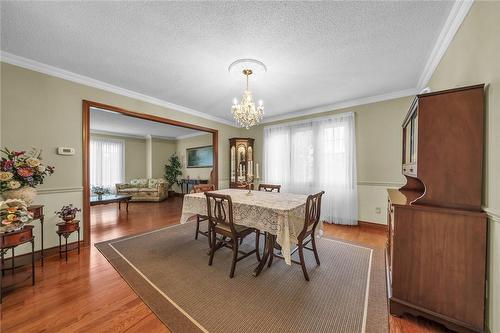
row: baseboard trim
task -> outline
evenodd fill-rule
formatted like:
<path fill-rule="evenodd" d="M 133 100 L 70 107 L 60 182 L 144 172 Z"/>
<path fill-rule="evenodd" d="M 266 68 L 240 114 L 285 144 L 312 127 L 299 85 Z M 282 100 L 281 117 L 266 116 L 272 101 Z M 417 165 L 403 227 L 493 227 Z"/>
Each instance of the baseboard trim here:
<path fill-rule="evenodd" d="M 386 231 L 388 230 L 388 225 L 384 224 L 377 223 L 373 222 L 362 221 L 358 221 L 358 224 L 359 226 L 373 228 Z"/>

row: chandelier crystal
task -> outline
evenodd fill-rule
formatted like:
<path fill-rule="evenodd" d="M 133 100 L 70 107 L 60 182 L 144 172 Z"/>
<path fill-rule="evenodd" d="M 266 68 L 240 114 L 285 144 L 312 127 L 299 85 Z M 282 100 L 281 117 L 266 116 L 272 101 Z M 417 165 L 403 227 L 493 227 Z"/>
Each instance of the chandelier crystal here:
<path fill-rule="evenodd" d="M 248 69 L 243 69 L 243 73 L 246 77 L 246 88 L 241 99 L 240 103 L 238 105 L 236 97 L 233 101 L 233 105 L 231 109 L 233 116 L 239 125 L 247 129 L 258 124 L 262 120 L 264 112 L 264 108 L 262 100 L 259 101 L 259 105 L 257 107 L 253 100 L 252 93 L 249 89 L 249 77 L 253 72 L 252 70 L 247 68 Z"/>

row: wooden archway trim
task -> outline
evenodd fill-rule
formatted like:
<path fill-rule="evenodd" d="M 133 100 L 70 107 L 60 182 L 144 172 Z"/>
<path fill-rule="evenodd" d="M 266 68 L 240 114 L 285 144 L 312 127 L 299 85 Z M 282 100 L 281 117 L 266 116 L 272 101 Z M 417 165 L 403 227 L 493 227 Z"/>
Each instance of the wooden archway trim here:
<path fill-rule="evenodd" d="M 93 101 L 83 100 L 82 104 L 83 126 L 82 125 L 83 133 L 82 137 L 83 143 L 83 218 L 84 240 L 84 245 L 90 245 L 91 241 L 90 226 L 90 185 L 89 164 L 90 126 L 90 108 L 97 108 L 115 112 L 125 115 L 133 117 L 162 123 L 206 132 L 212 134 L 213 156 L 214 163 L 213 170 L 214 185 L 218 186 L 218 130 L 193 124 L 188 123 L 152 115 L 131 111 L 121 108 Z"/>

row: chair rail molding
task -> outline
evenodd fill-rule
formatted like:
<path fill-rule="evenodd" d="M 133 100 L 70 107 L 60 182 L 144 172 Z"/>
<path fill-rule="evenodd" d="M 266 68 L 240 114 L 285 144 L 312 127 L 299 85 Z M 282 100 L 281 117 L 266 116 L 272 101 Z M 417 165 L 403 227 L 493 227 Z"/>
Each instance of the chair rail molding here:
<path fill-rule="evenodd" d="M 84 187 L 81 186 L 77 187 L 68 187 L 48 188 L 36 189 L 37 195 L 54 194 L 63 193 L 82 192 Z"/>
<path fill-rule="evenodd" d="M 485 211 L 488 216 L 488 219 L 492 222 L 500 223 L 500 212 L 483 206 L 483 210 Z"/>
<path fill-rule="evenodd" d="M 400 187 L 404 185 L 404 182 L 398 182 L 378 181 L 357 181 L 357 185 L 360 186 L 372 186 L 391 187 Z"/>

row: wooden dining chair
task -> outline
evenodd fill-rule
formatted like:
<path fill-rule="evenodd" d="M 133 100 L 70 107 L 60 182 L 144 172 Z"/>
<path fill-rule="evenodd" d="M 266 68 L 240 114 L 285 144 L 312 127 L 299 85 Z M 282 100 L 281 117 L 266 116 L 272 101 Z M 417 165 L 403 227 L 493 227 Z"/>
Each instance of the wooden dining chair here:
<path fill-rule="evenodd" d="M 291 254 L 295 253 L 298 249 L 299 253 L 300 262 L 292 260 L 293 263 L 301 265 L 304 277 L 309 282 L 309 278 L 305 263 L 303 251 L 307 249 L 313 252 L 317 265 L 320 265 L 319 255 L 318 255 L 315 237 L 315 231 L 320 220 L 321 212 L 321 205 L 322 195 L 326 192 L 322 191 L 316 194 L 309 195 L 306 202 L 305 217 L 303 229 L 297 237 L 298 243 L 297 248 L 293 250 Z M 284 259 L 282 256 L 273 253 L 269 261 L 268 266 L 271 266 L 273 257 Z M 273 249 L 275 248 L 276 236 L 273 239 Z M 311 243 L 312 247 L 310 248 L 305 245 Z"/>
<path fill-rule="evenodd" d="M 273 192 L 275 191 L 279 193 L 280 191 L 281 185 L 263 184 L 259 184 L 258 189 L 260 191 L 265 190 L 263 191 L 269 192 Z"/>
<path fill-rule="evenodd" d="M 211 237 L 210 246 L 211 244 L 210 252 L 209 265 L 212 265 L 215 252 L 222 247 L 232 248 L 233 254 L 230 274 L 230 278 L 233 278 L 236 265 L 237 262 L 255 253 L 258 261 L 260 261 L 259 244 L 259 233 L 256 229 L 236 224 L 234 224 L 233 217 L 233 206 L 231 196 L 214 193 L 206 192 L 205 195 L 207 199 L 207 210 L 209 222 L 209 233 Z M 239 251 L 239 240 L 244 238 L 254 232 L 256 238 L 255 243 L 255 249 L 249 252 Z M 223 237 L 217 242 L 217 235 L 221 235 Z M 238 257 L 238 253 L 242 253 L 242 257 Z"/>
<path fill-rule="evenodd" d="M 211 240 L 209 236 L 209 229 L 207 225 L 208 230 L 206 232 L 204 231 L 200 231 L 200 223 L 206 221 L 208 221 L 208 216 L 204 215 L 197 214 L 196 226 L 195 239 L 198 239 L 198 235 L 201 234 L 208 237 L 210 242 Z M 213 184 L 199 184 L 193 186 L 192 193 L 204 193 L 210 191 L 214 191 L 215 189 L 215 185 Z"/>

